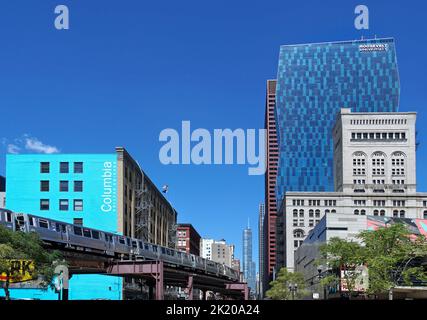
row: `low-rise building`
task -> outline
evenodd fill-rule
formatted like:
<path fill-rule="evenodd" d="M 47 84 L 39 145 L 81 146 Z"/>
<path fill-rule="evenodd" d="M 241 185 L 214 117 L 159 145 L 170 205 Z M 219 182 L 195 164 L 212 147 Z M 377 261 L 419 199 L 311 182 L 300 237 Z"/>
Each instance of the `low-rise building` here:
<path fill-rule="evenodd" d="M 13 211 L 30 213 L 36 215 L 137 238 L 160 245 L 175 247 L 175 241 L 177 212 L 137 163 L 123 147 L 118 147 L 115 152 L 104 154 L 8 154 L 6 161 L 6 186 L 7 208 Z M 70 299 L 84 299 L 103 298 L 116 300 L 124 298 L 127 293 L 123 290 L 125 281 L 121 278 L 98 275 L 74 275 L 70 281 Z M 52 291 L 41 292 L 38 288 L 33 290 L 14 290 L 11 297 L 24 298 L 56 299 L 56 294 Z"/>
<path fill-rule="evenodd" d="M 181 223 L 177 225 L 177 243 L 176 248 L 185 252 L 200 256 L 200 243 L 201 237 L 194 227 L 190 224 L 183 224 Z"/>
<path fill-rule="evenodd" d="M 310 298 L 315 296 L 322 300 L 326 297 L 330 297 L 340 291 L 345 293 L 345 287 L 342 282 L 340 287 L 331 287 L 327 289 L 321 285 L 320 278 L 330 271 L 326 267 L 319 265 L 318 261 L 320 257 L 320 247 L 334 237 L 360 242 L 357 236 L 361 231 L 368 230 L 374 230 L 395 223 L 404 223 L 408 228 L 412 234 L 427 236 L 427 219 L 409 218 L 401 218 L 381 216 L 351 215 L 344 213 L 339 213 L 335 214 L 329 214 L 325 215 L 295 252 L 295 271 L 302 273 L 306 282 L 306 286 L 310 294 Z"/>

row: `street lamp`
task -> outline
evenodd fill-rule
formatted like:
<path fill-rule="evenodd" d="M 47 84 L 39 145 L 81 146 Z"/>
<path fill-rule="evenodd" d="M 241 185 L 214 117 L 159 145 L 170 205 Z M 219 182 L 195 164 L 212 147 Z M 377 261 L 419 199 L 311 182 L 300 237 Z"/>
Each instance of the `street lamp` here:
<path fill-rule="evenodd" d="M 298 285 L 295 283 L 290 283 L 289 286 L 289 291 L 290 291 L 292 296 L 292 300 L 295 300 L 295 295 L 298 289 Z"/>

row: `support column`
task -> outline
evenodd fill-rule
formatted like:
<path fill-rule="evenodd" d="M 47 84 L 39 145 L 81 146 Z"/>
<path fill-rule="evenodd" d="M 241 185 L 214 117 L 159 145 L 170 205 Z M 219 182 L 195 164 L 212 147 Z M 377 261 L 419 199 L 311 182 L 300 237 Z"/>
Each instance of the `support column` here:
<path fill-rule="evenodd" d="M 156 300 L 164 300 L 164 278 L 163 265 L 163 261 L 158 261 L 156 262 L 157 266 L 157 272 L 155 276 L 156 284 Z"/>
<path fill-rule="evenodd" d="M 193 300 L 193 275 L 189 275 L 188 277 L 187 288 L 188 296 L 188 300 Z"/>

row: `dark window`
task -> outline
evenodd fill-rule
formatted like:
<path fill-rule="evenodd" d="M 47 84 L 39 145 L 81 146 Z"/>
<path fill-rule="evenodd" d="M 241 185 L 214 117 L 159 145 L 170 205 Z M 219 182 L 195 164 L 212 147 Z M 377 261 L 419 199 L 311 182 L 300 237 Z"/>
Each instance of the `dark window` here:
<path fill-rule="evenodd" d="M 91 238 L 91 230 L 89 229 L 85 229 L 84 227 L 83 232 L 84 237 Z"/>
<path fill-rule="evenodd" d="M 83 224 L 83 218 L 74 218 L 73 220 L 73 224 L 75 225 L 79 225 L 82 226 Z"/>
<path fill-rule="evenodd" d="M 69 188 L 69 182 L 67 181 L 60 181 L 60 192 L 68 192 Z"/>
<path fill-rule="evenodd" d="M 74 181 L 74 192 L 82 192 L 83 190 L 83 181 Z"/>
<path fill-rule="evenodd" d="M 59 202 L 59 210 L 62 211 L 68 211 L 69 209 L 69 200 L 65 199 L 60 199 Z"/>
<path fill-rule="evenodd" d="M 149 249 L 149 248 L 148 244 L 144 244 L 144 249 L 148 251 Z"/>
<path fill-rule="evenodd" d="M 80 236 L 82 236 L 82 228 L 75 226 L 73 227 L 74 231 L 74 234 Z"/>
<path fill-rule="evenodd" d="M 100 235 L 98 231 L 92 230 L 92 237 L 95 239 L 100 239 Z"/>
<path fill-rule="evenodd" d="M 77 199 L 75 199 L 74 202 L 74 211 L 83 211 L 83 200 Z"/>
<path fill-rule="evenodd" d="M 40 191 L 43 192 L 49 192 L 49 181 L 47 180 L 43 180 L 41 181 L 40 182 Z"/>
<path fill-rule="evenodd" d="M 166 249 L 163 247 L 161 247 L 161 250 L 162 254 L 166 254 Z"/>
<path fill-rule="evenodd" d="M 74 173 L 83 173 L 83 162 L 74 162 Z"/>
<path fill-rule="evenodd" d="M 132 241 L 132 246 L 133 248 L 137 248 L 137 241 L 133 240 Z"/>
<path fill-rule="evenodd" d="M 48 162 L 41 162 L 40 165 L 40 172 L 43 173 L 49 173 L 50 171 L 50 163 Z"/>
<path fill-rule="evenodd" d="M 67 162 L 60 162 L 60 173 L 69 173 L 69 163 Z"/>
<path fill-rule="evenodd" d="M 39 227 L 48 229 L 49 227 L 48 221 L 47 220 L 39 219 Z"/>
<path fill-rule="evenodd" d="M 47 199 L 41 199 L 40 202 L 40 210 L 49 210 L 49 200 Z"/>

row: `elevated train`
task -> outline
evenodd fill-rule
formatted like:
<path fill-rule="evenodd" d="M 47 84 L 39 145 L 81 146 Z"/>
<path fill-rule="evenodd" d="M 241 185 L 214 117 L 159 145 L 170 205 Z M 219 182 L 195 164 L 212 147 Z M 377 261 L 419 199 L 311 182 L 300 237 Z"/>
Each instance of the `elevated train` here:
<path fill-rule="evenodd" d="M 40 237 L 42 241 L 64 249 L 85 251 L 118 259 L 136 259 L 141 258 L 147 260 L 161 260 L 171 265 L 178 266 L 235 281 L 239 281 L 239 272 L 225 265 L 211 261 L 195 255 L 150 243 L 129 237 L 59 221 L 30 214 L 13 212 L 5 209 L 0 209 L 0 224 L 13 231 L 30 232 L 36 232 Z"/>

